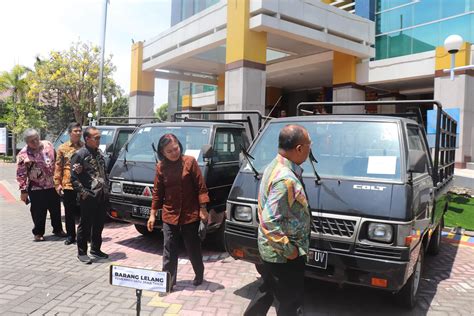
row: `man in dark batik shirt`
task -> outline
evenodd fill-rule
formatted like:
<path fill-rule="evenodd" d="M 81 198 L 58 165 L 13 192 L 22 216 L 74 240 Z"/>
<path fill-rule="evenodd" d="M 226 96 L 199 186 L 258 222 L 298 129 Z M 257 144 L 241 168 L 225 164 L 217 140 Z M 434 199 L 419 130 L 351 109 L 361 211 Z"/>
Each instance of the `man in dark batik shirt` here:
<path fill-rule="evenodd" d="M 87 242 L 88 236 L 91 236 L 91 248 L 90 253 L 94 258 L 104 259 L 109 258 L 107 254 L 101 251 L 102 235 L 106 213 L 105 208 L 108 201 L 108 180 L 105 171 L 106 171 L 104 157 L 99 149 L 100 139 L 100 131 L 94 127 L 87 127 L 83 134 L 85 142 L 85 146 L 77 151 L 71 158 L 71 182 L 80 199 L 81 217 L 77 232 L 78 260 L 89 265 L 92 261 L 87 254 Z"/>

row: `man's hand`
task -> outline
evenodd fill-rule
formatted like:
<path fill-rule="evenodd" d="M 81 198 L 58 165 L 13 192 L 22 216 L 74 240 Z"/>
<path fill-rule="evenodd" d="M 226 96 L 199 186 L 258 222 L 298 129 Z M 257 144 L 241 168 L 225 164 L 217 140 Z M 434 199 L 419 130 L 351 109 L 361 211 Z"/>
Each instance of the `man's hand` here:
<path fill-rule="evenodd" d="M 209 214 L 206 208 L 206 207 L 201 206 L 200 209 L 199 213 L 201 220 L 202 221 L 206 223 L 207 223 L 209 216 Z"/>
<path fill-rule="evenodd" d="M 81 164 L 77 163 L 72 166 L 72 171 L 76 173 L 76 174 L 80 174 L 82 172 L 83 168 Z"/>
<path fill-rule="evenodd" d="M 63 189 L 61 185 L 58 185 L 55 189 L 57 193 L 59 196 L 63 196 L 64 192 L 63 194 Z"/>
<path fill-rule="evenodd" d="M 147 222 L 147 228 L 149 232 L 152 232 L 153 230 L 156 218 L 154 211 L 152 210 L 149 218 Z"/>
<path fill-rule="evenodd" d="M 26 203 L 28 199 L 28 193 L 26 192 L 22 193 L 21 193 L 20 197 L 21 201 L 23 201 L 26 205 Z"/>

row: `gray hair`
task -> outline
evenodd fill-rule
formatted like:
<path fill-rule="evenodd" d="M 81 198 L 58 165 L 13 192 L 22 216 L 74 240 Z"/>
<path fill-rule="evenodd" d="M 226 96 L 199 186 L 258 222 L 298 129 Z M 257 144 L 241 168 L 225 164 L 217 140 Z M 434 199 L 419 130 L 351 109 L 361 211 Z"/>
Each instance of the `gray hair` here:
<path fill-rule="evenodd" d="M 32 128 L 29 128 L 24 131 L 23 136 L 24 141 L 27 142 L 28 139 L 32 137 L 37 136 L 39 137 L 39 134 L 37 130 Z"/>

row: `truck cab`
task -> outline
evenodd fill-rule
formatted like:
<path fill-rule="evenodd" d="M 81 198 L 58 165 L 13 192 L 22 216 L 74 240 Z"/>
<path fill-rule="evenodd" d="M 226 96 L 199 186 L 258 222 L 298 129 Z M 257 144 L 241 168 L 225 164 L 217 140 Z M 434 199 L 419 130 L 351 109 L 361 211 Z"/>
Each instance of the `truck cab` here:
<path fill-rule="evenodd" d="M 206 120 L 188 121 L 182 121 L 148 124 L 140 126 L 128 143 L 123 148 L 109 176 L 111 190 L 109 215 L 114 218 L 134 224 L 138 232 L 144 235 L 150 234 L 145 226 L 150 213 L 156 165 L 158 161 L 156 150 L 158 142 L 161 136 L 167 133 L 174 133 L 183 145 L 183 154 L 195 157 L 201 170 L 209 191 L 210 203 L 208 204 L 209 218 L 208 232 L 213 233 L 217 246 L 223 249 L 223 241 L 226 201 L 233 182 L 239 170 L 239 156 L 241 149 L 249 147 L 249 141 L 244 125 L 224 120 L 218 121 Z M 162 228 L 161 216 L 158 216 L 154 227 L 158 230 Z"/>
<path fill-rule="evenodd" d="M 425 252 L 438 254 L 444 215 L 447 209 L 447 196 L 454 169 L 454 158 L 456 122 L 442 110 L 441 105 L 434 101 L 396 101 L 406 105 L 430 102 L 438 107 L 436 143 L 430 151 L 423 123 L 400 114 L 392 116 L 364 115 L 315 115 L 299 106 L 299 111 L 310 115 L 272 120 L 253 143 L 234 183 L 228 198 L 225 235 L 226 249 L 232 257 L 254 263 L 259 267 L 261 261 L 257 244 L 259 219 L 257 210 L 260 179 L 266 166 L 276 157 L 279 131 L 287 124 L 299 124 L 307 129 L 313 142 L 312 149 L 313 156 L 303 164 L 303 180 L 312 218 L 310 248 L 305 273 L 307 277 L 336 282 L 340 284 L 352 284 L 383 289 L 397 294 L 397 298 L 404 306 L 413 307 L 416 301 Z M 307 103 L 311 106 L 350 105 L 342 103 Z"/>
<path fill-rule="evenodd" d="M 108 174 L 110 172 L 117 159 L 120 150 L 126 142 L 130 139 L 136 128 L 135 126 L 126 126 L 104 125 L 95 126 L 100 130 L 101 136 L 100 144 L 99 148 L 101 149 L 104 154 Z M 53 145 L 56 151 L 59 146 L 69 140 L 69 134 L 67 130 L 61 133 L 55 141 Z M 83 131 L 86 127 L 88 126 L 83 126 Z"/>

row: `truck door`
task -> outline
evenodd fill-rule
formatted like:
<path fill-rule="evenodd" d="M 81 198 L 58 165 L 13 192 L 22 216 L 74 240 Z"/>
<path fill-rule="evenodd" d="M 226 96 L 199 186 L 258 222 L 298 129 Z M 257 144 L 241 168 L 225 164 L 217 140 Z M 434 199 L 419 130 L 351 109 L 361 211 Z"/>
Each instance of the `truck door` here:
<path fill-rule="evenodd" d="M 408 152 L 409 156 L 411 150 L 417 150 L 425 152 L 427 160 L 424 172 L 418 173 L 413 173 L 413 210 L 416 221 L 417 228 L 423 231 L 430 225 L 432 217 L 433 203 L 433 183 L 431 175 L 431 170 L 429 162 L 430 158 L 420 128 L 416 125 L 407 125 Z"/>
<path fill-rule="evenodd" d="M 246 140 L 243 134 L 243 129 L 233 128 L 217 128 L 216 131 L 213 145 L 214 153 L 208 170 L 207 179 L 207 183 L 211 200 L 210 208 L 214 208 L 217 212 L 224 211 L 227 198 L 234 180 L 239 170 L 239 155 L 241 148 L 241 144 L 245 145 Z"/>

